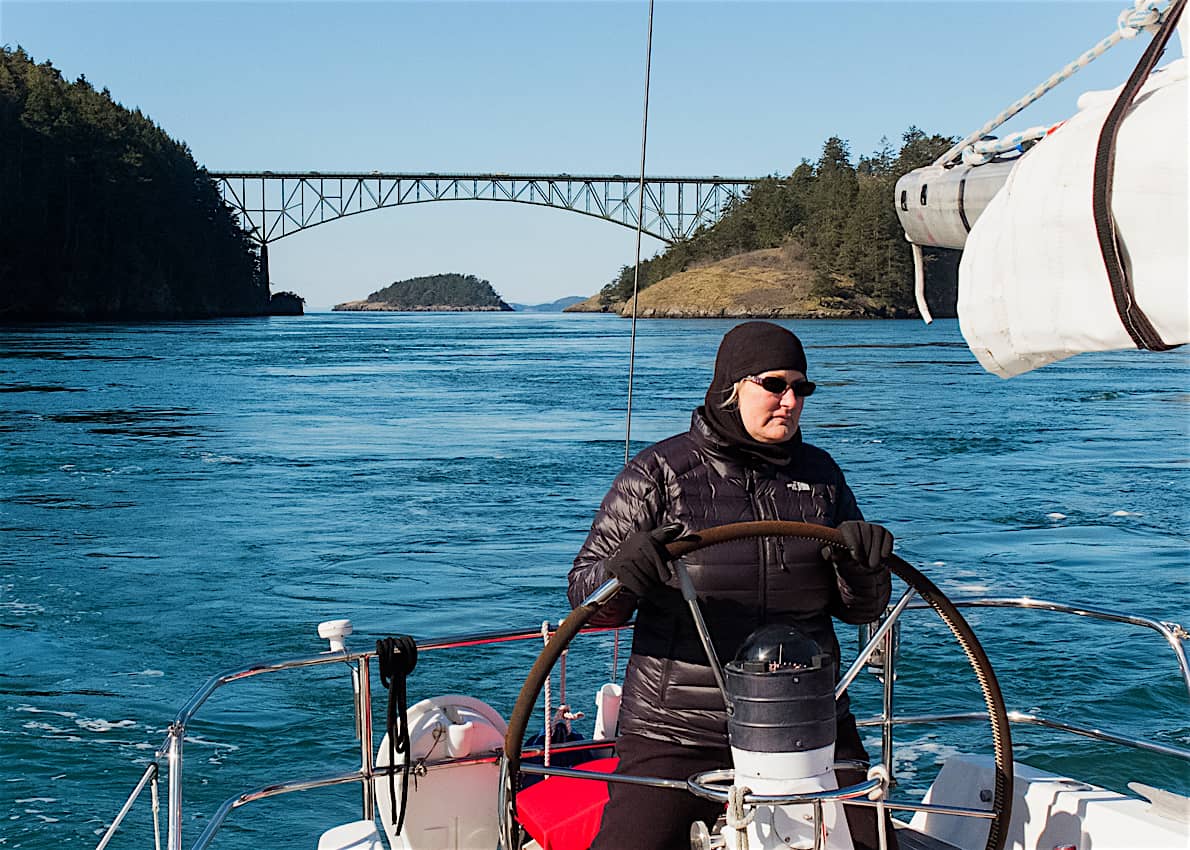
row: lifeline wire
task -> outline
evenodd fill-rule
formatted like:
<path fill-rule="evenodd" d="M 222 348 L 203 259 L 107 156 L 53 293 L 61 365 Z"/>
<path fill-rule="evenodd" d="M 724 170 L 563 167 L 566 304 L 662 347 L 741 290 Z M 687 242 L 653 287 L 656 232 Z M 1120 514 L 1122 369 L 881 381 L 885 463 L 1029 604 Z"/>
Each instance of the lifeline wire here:
<path fill-rule="evenodd" d="M 631 420 L 637 316 L 637 301 L 639 289 L 640 261 L 643 221 L 649 92 L 650 84 L 654 0 L 650 0 L 649 7 L 644 94 L 644 100 L 640 165 L 640 178 L 638 190 L 638 216 L 633 287 L 627 402 L 625 448 L 625 465 L 630 460 Z"/>

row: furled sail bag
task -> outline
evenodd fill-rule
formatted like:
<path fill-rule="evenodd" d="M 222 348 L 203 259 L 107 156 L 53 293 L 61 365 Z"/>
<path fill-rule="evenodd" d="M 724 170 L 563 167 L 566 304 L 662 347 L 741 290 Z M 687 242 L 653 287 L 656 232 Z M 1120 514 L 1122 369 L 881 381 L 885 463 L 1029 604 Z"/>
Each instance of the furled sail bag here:
<path fill-rule="evenodd" d="M 968 234 L 960 267 L 958 309 L 962 333 L 983 367 L 1006 378 L 1082 352 L 1136 347 L 1135 337 L 1128 333 L 1115 299 L 1093 217 L 1092 186 L 1099 134 L 1120 89 L 1085 93 L 1079 100 L 1079 112 L 1024 156 Z M 1133 99 L 1119 127 L 1110 196 L 1120 260 L 1133 288 L 1131 301 L 1146 316 L 1163 343 L 1169 346 L 1190 342 L 1190 287 L 1187 280 L 1187 105 L 1186 66 L 1184 57 L 1153 73 Z"/>

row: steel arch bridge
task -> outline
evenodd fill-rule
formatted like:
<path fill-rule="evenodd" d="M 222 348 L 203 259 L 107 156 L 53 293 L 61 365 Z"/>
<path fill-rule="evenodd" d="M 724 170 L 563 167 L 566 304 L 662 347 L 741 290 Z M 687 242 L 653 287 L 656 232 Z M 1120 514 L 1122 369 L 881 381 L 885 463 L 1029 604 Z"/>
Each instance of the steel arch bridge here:
<path fill-rule="evenodd" d="M 641 179 L 622 175 L 603 175 L 471 173 L 404 173 L 242 172 L 210 171 L 225 202 L 239 215 L 241 224 L 262 247 L 290 235 L 344 217 L 395 206 L 440 201 L 497 201 L 552 207 L 604 219 L 636 230 Z M 646 177 L 644 181 L 643 232 L 669 244 L 692 236 L 698 228 L 715 223 L 724 213 L 730 200 L 741 198 L 756 179 L 712 177 Z"/>

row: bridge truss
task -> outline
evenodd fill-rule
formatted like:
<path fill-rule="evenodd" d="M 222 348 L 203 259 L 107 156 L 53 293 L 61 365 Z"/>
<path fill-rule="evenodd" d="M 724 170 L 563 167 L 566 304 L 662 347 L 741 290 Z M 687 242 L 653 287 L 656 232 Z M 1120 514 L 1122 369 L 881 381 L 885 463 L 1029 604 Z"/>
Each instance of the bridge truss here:
<path fill-rule="evenodd" d="M 639 177 L 585 175 L 465 174 L 266 172 L 210 172 L 227 204 L 240 216 L 241 223 L 262 246 L 294 233 L 348 216 L 394 206 L 439 201 L 498 201 L 552 207 L 600 218 L 636 229 L 640 187 Z M 701 227 L 713 224 L 723 215 L 732 199 L 742 198 L 755 179 L 711 177 L 647 177 L 644 182 L 643 232 L 669 244 L 690 237 Z"/>

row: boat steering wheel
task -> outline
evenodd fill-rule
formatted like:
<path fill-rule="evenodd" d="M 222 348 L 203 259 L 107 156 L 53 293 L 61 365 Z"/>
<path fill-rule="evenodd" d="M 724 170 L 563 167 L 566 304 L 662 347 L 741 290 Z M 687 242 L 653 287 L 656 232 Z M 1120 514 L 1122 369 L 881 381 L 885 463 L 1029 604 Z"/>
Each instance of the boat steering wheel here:
<path fill-rule="evenodd" d="M 926 602 L 941 618 L 963 650 L 975 674 L 986 703 L 994 754 L 995 773 L 989 833 L 984 850 L 1004 850 L 1011 813 L 1013 768 L 1010 730 L 1005 704 L 989 660 L 971 628 L 954 605 L 933 582 L 894 553 L 885 562 L 893 573 Z M 556 661 L 594 613 L 617 592 L 621 584 L 613 578 L 576 607 L 562 622 L 529 671 L 509 720 L 504 747 L 500 812 L 501 846 L 508 850 L 516 850 L 512 839 L 517 833 L 515 791 L 518 787 L 524 735 L 543 685 Z M 708 529 L 681 538 L 667 545 L 668 554 L 675 559 L 710 546 L 741 539 L 772 536 L 797 538 L 815 541 L 839 550 L 847 548 L 838 529 L 806 523 L 783 521 L 762 521 L 729 524 Z"/>

